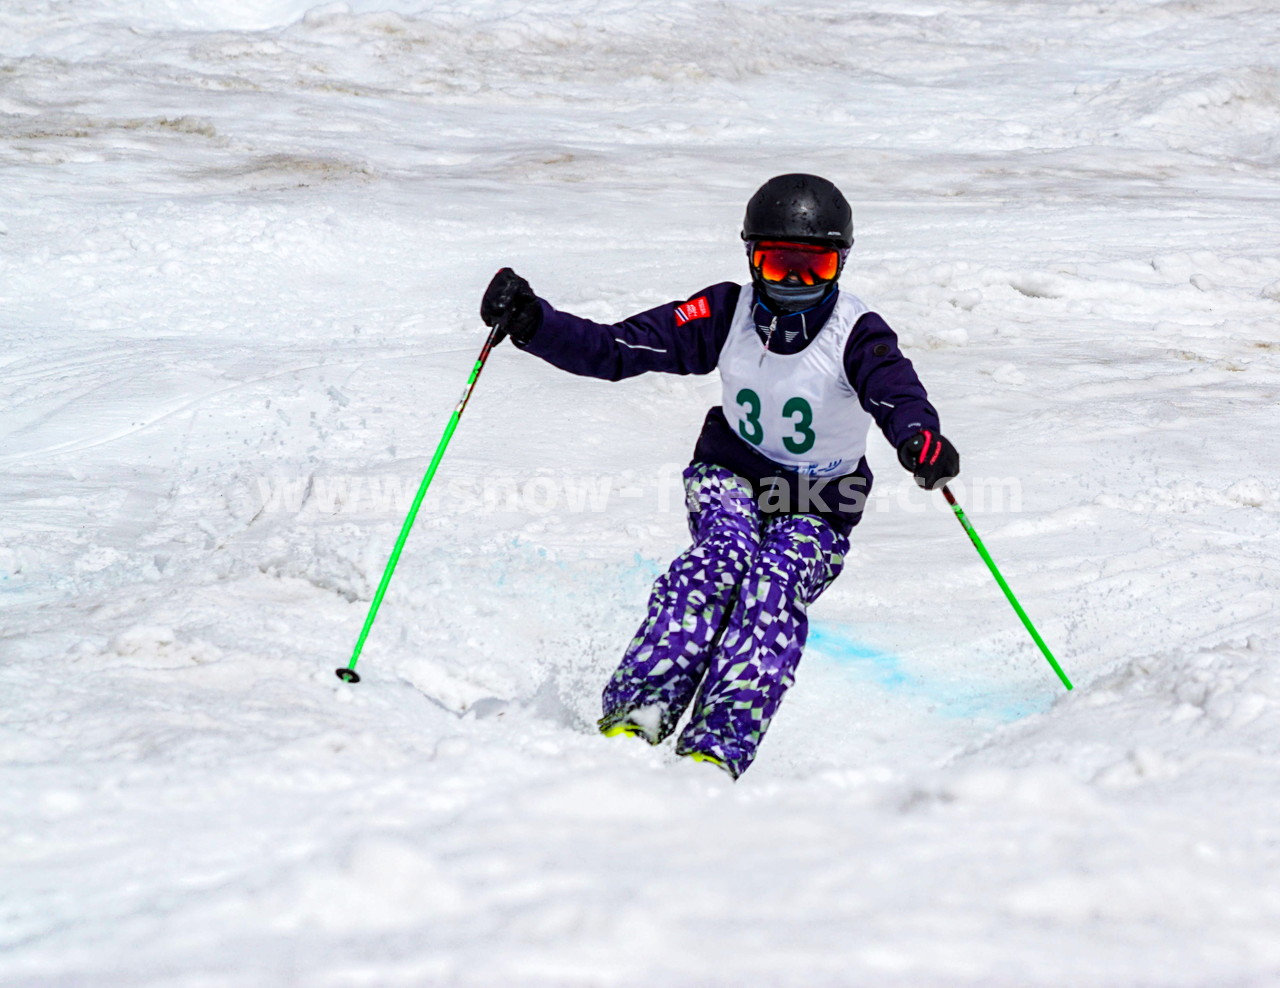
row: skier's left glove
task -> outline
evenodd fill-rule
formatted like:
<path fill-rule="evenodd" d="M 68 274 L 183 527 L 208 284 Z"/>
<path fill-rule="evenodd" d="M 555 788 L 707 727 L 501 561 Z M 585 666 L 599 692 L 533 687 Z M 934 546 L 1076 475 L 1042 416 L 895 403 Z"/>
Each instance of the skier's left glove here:
<path fill-rule="evenodd" d="M 901 464 L 913 473 L 917 485 L 928 490 L 939 489 L 957 476 L 960 470 L 960 458 L 957 450 L 944 436 L 931 430 L 921 430 L 904 441 L 898 448 L 898 457 Z"/>
<path fill-rule="evenodd" d="M 485 324 L 498 330 L 494 345 L 509 335 L 518 346 L 529 343 L 542 324 L 542 306 L 527 281 L 509 268 L 502 268 L 494 276 L 484 294 L 480 310 L 481 317 Z"/>

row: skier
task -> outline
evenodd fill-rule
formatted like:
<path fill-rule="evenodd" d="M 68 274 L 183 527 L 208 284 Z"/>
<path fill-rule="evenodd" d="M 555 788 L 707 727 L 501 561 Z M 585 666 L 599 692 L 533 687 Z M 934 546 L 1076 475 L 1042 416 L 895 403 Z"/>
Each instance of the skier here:
<path fill-rule="evenodd" d="M 482 320 L 521 348 L 568 372 L 614 381 L 651 371 L 685 374 L 721 373 L 723 403 L 709 410 L 684 479 L 693 543 L 653 585 L 647 616 L 603 694 L 602 734 L 641 736 L 654 745 L 668 737 L 696 694 L 691 719 L 679 738 L 677 753 L 718 765 L 736 779 L 749 766 L 786 690 L 792 685 L 807 633 L 806 609 L 838 575 L 873 479 L 864 456 L 869 427 L 874 420 L 922 488 L 937 489 L 959 473 L 959 453 L 940 432 L 938 415 L 887 322 L 837 285 L 854 238 L 850 205 L 834 184 L 815 175 L 787 174 L 766 181 L 747 204 L 743 232 L 752 283 L 721 283 L 607 326 L 556 310 L 508 267 L 498 271 L 482 297 Z"/>

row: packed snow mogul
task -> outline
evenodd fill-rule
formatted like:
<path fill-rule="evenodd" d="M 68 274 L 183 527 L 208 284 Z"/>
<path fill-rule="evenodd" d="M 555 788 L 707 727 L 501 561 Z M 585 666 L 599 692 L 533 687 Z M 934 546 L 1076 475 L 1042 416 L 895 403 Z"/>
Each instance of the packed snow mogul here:
<path fill-rule="evenodd" d="M 851 207 L 834 184 L 815 175 L 791 174 L 771 178 L 749 199 L 742 231 L 751 274 L 751 284 L 722 283 L 607 326 L 556 310 L 509 268 L 498 272 L 483 295 L 481 318 L 520 348 L 572 373 L 614 381 L 649 372 L 722 375 L 722 405 L 709 409 L 684 479 L 693 543 L 653 585 L 647 616 L 606 688 L 599 728 L 606 735 L 636 735 L 655 745 L 669 736 L 692 701 L 693 713 L 678 742 L 677 753 L 715 763 L 736 778 L 749 766 L 786 690 L 791 686 L 807 635 L 807 608 L 838 575 L 873 479 L 863 454 L 873 421 L 897 449 L 900 461 L 925 489 L 937 489 L 959 473 L 959 453 L 940 432 L 938 415 L 886 320 L 837 285 L 854 238 Z"/>

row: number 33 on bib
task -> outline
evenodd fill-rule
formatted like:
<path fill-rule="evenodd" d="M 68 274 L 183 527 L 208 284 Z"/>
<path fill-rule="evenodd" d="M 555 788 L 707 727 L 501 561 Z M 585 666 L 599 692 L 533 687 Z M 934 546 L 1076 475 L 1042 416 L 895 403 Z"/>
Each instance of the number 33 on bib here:
<path fill-rule="evenodd" d="M 805 475 L 835 476 L 852 471 L 864 455 L 872 417 L 862 408 L 858 395 L 846 375 L 843 358 L 850 334 L 867 307 L 852 294 L 842 293 L 827 324 L 808 347 L 791 355 L 768 350 L 760 339 L 752 318 L 750 293 L 743 292 L 719 358 L 724 413 L 738 435 L 774 461 Z"/>

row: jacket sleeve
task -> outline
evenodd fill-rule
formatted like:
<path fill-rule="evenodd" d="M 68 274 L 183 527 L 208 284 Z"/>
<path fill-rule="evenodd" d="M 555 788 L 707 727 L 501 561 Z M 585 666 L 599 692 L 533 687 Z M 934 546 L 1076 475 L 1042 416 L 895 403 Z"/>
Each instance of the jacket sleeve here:
<path fill-rule="evenodd" d="M 575 374 L 615 381 L 652 371 L 679 374 L 707 374 L 716 367 L 721 348 L 728 334 L 741 285 L 721 282 L 682 302 L 669 302 L 610 325 L 597 323 L 557 310 L 542 300 L 543 321 L 532 340 L 521 347 L 560 368 Z"/>
<path fill-rule="evenodd" d="M 922 429 L 940 430 L 939 418 L 909 359 L 902 354 L 896 334 L 878 313 L 868 312 L 859 319 L 847 343 L 844 358 L 846 373 L 858 396 L 862 406 L 873 418 L 890 443 L 896 448 L 905 440 Z"/>

